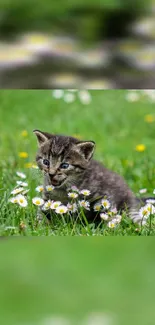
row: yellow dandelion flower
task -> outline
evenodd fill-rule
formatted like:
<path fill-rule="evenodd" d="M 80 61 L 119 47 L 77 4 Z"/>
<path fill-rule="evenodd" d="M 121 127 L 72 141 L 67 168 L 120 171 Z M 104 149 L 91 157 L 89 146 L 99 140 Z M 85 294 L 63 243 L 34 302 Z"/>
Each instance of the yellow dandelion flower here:
<path fill-rule="evenodd" d="M 143 144 L 138 144 L 135 149 L 137 152 L 144 152 L 146 150 L 146 146 Z"/>
<path fill-rule="evenodd" d="M 38 166 L 36 164 L 29 162 L 30 163 L 25 163 L 24 166 L 26 168 L 33 168 L 38 169 Z"/>
<path fill-rule="evenodd" d="M 28 132 L 25 130 L 24 129 L 21 133 L 22 138 L 23 137 L 27 137 L 28 136 Z"/>
<path fill-rule="evenodd" d="M 19 152 L 18 156 L 21 158 L 28 158 L 28 153 L 26 152 Z"/>
<path fill-rule="evenodd" d="M 73 137 L 78 139 L 81 140 L 82 138 L 82 136 L 78 134 L 73 134 Z"/>
<path fill-rule="evenodd" d="M 154 116 L 150 114 L 147 115 L 146 114 L 144 118 L 145 122 L 149 123 L 153 123 L 155 120 L 155 116 Z"/>

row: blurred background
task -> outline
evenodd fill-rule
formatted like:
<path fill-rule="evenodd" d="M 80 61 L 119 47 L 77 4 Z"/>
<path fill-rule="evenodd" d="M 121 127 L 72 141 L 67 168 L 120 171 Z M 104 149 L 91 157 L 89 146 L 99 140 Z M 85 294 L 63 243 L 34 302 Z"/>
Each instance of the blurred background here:
<path fill-rule="evenodd" d="M 154 303 L 155 286 L 154 275 L 155 268 L 154 249 L 154 239 L 136 238 L 105 238 L 98 237 L 94 238 L 62 238 L 64 237 L 51 238 L 22 239 L 16 238 L 0 240 L 0 254 L 1 258 L 0 269 L 0 324 L 11 325 L 125 325 L 135 325 L 139 324 L 144 325 L 154 325 L 155 314 Z"/>
<path fill-rule="evenodd" d="M 100 89 L 119 88 L 154 88 L 155 76 L 155 0 L 132 0 L 128 1 L 120 0 L 84 0 L 61 0 L 57 1 L 25 0 L 0 0 L 0 88 L 75 88 Z"/>

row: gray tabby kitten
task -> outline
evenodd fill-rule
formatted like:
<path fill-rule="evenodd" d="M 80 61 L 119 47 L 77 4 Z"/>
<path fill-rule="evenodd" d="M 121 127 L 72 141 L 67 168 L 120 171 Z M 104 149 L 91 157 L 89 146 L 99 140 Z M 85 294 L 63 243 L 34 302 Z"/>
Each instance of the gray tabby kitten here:
<path fill-rule="evenodd" d="M 44 190 L 43 197 L 45 201 L 50 200 L 59 200 L 64 204 L 68 203 L 67 189 L 74 185 L 80 190 L 85 189 L 90 190 L 91 194 L 89 198 L 89 202 L 93 201 L 90 211 L 87 211 L 87 217 L 88 221 L 94 221 L 96 214 L 93 209 L 93 205 L 100 199 L 106 197 L 110 202 L 112 208 L 115 208 L 119 211 L 126 210 L 134 222 L 140 222 L 138 211 L 138 201 L 121 176 L 118 175 L 114 172 L 109 170 L 97 161 L 92 159 L 95 147 L 95 143 L 92 141 L 80 141 L 75 138 L 67 136 L 50 134 L 46 132 L 42 132 L 38 130 L 34 130 L 34 132 L 37 137 L 39 147 L 36 159 L 39 168 L 43 171 L 44 177 Z M 56 188 L 51 192 L 46 192 L 46 186 L 47 186 L 52 184 Z M 99 220 L 100 216 L 96 216 Z M 49 215 L 46 216 L 50 219 Z"/>

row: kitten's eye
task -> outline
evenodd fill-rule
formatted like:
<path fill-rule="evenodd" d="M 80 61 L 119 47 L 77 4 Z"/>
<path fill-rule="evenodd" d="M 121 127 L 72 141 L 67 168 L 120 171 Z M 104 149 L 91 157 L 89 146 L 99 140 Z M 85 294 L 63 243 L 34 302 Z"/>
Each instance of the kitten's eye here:
<path fill-rule="evenodd" d="M 62 163 L 60 166 L 60 168 L 65 169 L 66 169 L 70 166 L 69 165 L 68 163 Z"/>
<path fill-rule="evenodd" d="M 49 167 L 50 163 L 49 164 L 49 160 L 45 159 L 43 159 L 43 164 L 48 167 Z"/>

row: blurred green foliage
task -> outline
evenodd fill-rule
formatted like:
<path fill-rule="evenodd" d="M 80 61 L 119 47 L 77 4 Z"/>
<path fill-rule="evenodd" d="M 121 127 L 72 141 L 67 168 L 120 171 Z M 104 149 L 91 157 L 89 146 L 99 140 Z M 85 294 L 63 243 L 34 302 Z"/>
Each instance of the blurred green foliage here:
<path fill-rule="evenodd" d="M 63 0 L 55 1 L 47 0 L 46 2 L 39 0 L 25 0 L 21 1 L 17 0 L 1 0 L 0 5 L 0 29 L 1 37 L 11 36 L 20 32 L 30 30 L 37 30 L 68 33 L 72 33 L 87 40 L 93 40 L 100 36 L 99 30 L 106 37 L 106 20 L 112 12 L 120 11 L 123 17 L 124 12 L 128 12 L 129 16 L 134 14 L 138 15 L 149 7 L 149 3 L 141 0 L 132 0 L 128 1 L 118 0 L 84 0 Z"/>
<path fill-rule="evenodd" d="M 78 325 L 86 325 L 83 321 L 87 315 L 96 312 L 112 316 L 112 322 L 108 323 L 114 325 L 135 325 L 139 324 L 144 325 L 154 325 L 154 320 L 155 316 L 154 305 L 155 284 L 154 277 L 155 266 L 153 238 L 131 238 L 79 238 L 59 238 L 21 239 L 17 238 L 1 241 L 0 250 L 1 259 L 0 268 L 0 324 L 11 325 L 28 325 L 67 324 L 64 322 L 46 322 L 46 319 L 56 315 L 61 316 L 70 320 L 69 324 Z"/>

